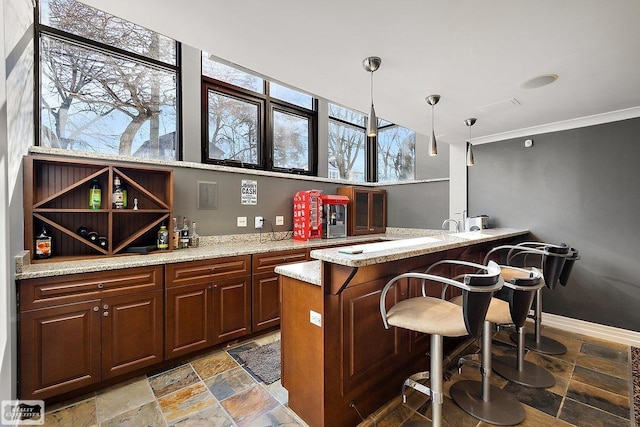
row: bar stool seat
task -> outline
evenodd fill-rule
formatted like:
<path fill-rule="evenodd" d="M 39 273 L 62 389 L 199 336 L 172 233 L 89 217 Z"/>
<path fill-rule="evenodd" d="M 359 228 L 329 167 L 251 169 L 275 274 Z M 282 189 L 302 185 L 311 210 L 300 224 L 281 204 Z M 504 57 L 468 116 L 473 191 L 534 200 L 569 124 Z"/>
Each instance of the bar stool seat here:
<path fill-rule="evenodd" d="M 408 387 L 430 396 L 432 403 L 432 427 L 442 427 L 442 407 L 444 402 L 443 387 L 443 336 L 457 337 L 467 335 L 479 337 L 492 294 L 503 286 L 499 265 L 492 261 L 486 266 L 459 260 L 443 260 L 433 264 L 423 273 L 405 273 L 394 277 L 383 288 L 380 298 L 380 310 L 383 323 L 386 329 L 392 326 L 419 332 L 430 334 L 430 371 L 417 373 L 406 379 L 402 388 L 403 402 L 407 402 L 404 390 Z M 422 283 L 422 296 L 399 301 L 387 311 L 386 296 L 390 289 L 397 283 L 406 279 L 419 279 Z M 426 285 L 427 281 L 454 286 L 462 290 L 462 303 L 458 305 L 442 299 L 426 296 Z M 460 275 L 461 281 L 429 273 L 436 267 L 447 265 L 462 266 L 473 269 L 474 273 Z M 430 379 L 430 385 L 426 386 L 418 381 L 422 379 Z M 412 426 L 424 425 L 424 423 L 413 422 Z"/>
<path fill-rule="evenodd" d="M 479 367 L 482 374 L 482 381 L 465 380 L 456 382 L 450 389 L 451 397 L 463 410 L 479 420 L 496 425 L 516 425 L 523 421 L 525 417 L 524 407 L 514 396 L 497 387 L 490 385 L 492 365 L 491 347 L 493 330 L 492 324 L 507 324 L 516 323 L 513 318 L 520 318 L 527 313 L 531 305 L 534 293 L 541 280 L 541 274 L 536 270 L 531 271 L 515 267 L 501 266 L 501 275 L 504 281 L 504 285 L 501 292 L 506 292 L 508 301 L 492 297 L 484 322 L 481 347 L 482 357 L 481 365 L 464 357 L 460 360 L 459 365 L 467 364 Z M 451 301 L 457 304 L 462 304 L 461 297 L 455 297 Z"/>

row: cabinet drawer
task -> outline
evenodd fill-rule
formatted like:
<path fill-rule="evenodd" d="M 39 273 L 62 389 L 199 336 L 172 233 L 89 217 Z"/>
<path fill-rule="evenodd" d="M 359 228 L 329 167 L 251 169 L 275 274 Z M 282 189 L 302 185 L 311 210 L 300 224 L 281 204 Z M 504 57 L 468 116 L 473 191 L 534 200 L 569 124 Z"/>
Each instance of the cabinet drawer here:
<path fill-rule="evenodd" d="M 307 255 L 308 251 L 306 249 L 302 250 L 293 250 L 259 254 L 253 254 L 253 272 L 255 273 L 272 272 L 276 266 L 287 263 L 300 262 L 308 259 Z"/>
<path fill-rule="evenodd" d="M 180 286 L 190 284 L 203 279 L 220 278 L 250 274 L 251 255 L 222 258 L 200 261 L 195 261 L 166 265 L 166 287 Z"/>
<path fill-rule="evenodd" d="M 82 301 L 92 298 L 100 298 L 116 294 L 120 295 L 158 289 L 162 289 L 163 279 L 163 270 L 161 266 L 143 267 L 120 270 L 114 270 L 92 273 L 75 274 L 63 276 L 24 280 L 19 283 L 20 295 L 20 310 L 22 311 L 65 304 Z"/>

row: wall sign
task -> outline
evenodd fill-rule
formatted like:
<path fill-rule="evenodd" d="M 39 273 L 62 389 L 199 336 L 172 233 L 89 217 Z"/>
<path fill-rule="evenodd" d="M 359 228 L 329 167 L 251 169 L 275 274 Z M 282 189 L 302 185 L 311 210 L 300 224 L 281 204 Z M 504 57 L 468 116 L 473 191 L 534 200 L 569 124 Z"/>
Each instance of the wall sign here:
<path fill-rule="evenodd" d="M 257 205 L 257 180 L 242 180 L 241 187 L 241 205 Z"/>

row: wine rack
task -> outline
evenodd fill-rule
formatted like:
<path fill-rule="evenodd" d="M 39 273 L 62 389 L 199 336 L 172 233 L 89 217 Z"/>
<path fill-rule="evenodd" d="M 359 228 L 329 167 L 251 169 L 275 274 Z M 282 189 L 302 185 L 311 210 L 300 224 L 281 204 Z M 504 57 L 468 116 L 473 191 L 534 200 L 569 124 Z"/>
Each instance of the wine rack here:
<path fill-rule="evenodd" d="M 173 204 L 173 171 L 169 169 L 123 164 L 105 163 L 44 156 L 24 156 L 24 207 L 25 217 L 24 240 L 25 249 L 30 250 L 32 262 L 47 261 L 34 259 L 35 238 L 45 226 L 52 239 L 52 260 L 57 261 L 124 254 L 131 246 L 148 246 L 156 244 L 157 231 L 163 222 L 169 226 Z M 114 209 L 112 199 L 114 176 L 119 177 L 127 191 L 127 209 Z M 93 179 L 97 179 L 101 187 L 102 198 L 101 209 L 89 209 L 89 188 Z M 109 244 L 103 248 L 79 235 L 77 231 L 81 225 L 107 238 Z M 134 199 L 137 199 L 138 210 L 134 210 Z"/>

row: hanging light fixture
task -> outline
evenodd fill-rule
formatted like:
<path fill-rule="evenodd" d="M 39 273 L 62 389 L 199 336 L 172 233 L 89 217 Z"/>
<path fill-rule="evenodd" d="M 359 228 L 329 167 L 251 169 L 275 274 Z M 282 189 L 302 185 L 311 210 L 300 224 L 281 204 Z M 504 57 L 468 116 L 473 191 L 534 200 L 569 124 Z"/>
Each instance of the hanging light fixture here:
<path fill-rule="evenodd" d="M 366 130 L 368 137 L 377 137 L 377 117 L 375 113 L 373 95 L 373 73 L 380 67 L 381 63 L 381 57 L 368 57 L 363 60 L 362 64 L 365 70 L 371 73 L 371 107 Z"/>
<path fill-rule="evenodd" d="M 464 120 L 465 126 L 466 124 L 469 128 L 469 139 L 467 142 L 466 158 L 466 162 L 467 166 L 472 166 L 475 164 L 474 159 L 474 157 L 472 149 L 472 144 L 470 143 L 471 135 L 471 126 L 472 126 L 476 123 L 477 119 L 475 118 L 469 118 Z"/>
<path fill-rule="evenodd" d="M 430 156 L 437 156 L 437 144 L 435 135 L 434 124 L 434 105 L 438 103 L 440 99 L 440 95 L 434 95 L 436 94 L 425 97 L 425 99 L 428 104 L 431 105 L 432 131 L 431 137 L 429 143 L 429 152 L 428 150 Z"/>

